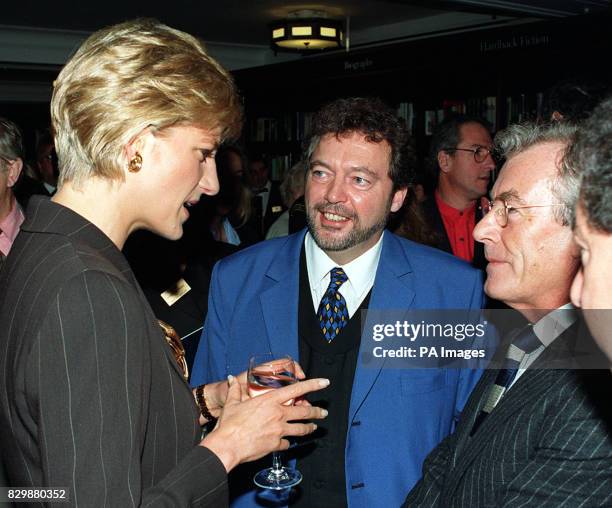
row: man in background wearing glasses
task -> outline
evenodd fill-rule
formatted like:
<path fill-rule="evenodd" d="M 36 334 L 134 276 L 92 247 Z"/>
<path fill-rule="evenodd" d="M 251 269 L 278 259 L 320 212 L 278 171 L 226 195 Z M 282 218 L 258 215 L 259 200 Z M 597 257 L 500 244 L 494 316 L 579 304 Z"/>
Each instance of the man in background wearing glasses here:
<path fill-rule="evenodd" d="M 22 136 L 20 130 L 13 122 L 0 117 L 0 270 L 11 248 L 14 240 L 24 219 L 24 214 L 14 195 L 13 189 L 20 175 L 23 165 L 23 149 Z"/>
<path fill-rule="evenodd" d="M 471 263 L 477 268 L 484 269 L 486 263 L 481 245 L 476 244 L 472 236 L 473 229 L 481 216 L 478 208 L 479 200 L 487 191 L 492 170 L 496 167 L 491 152 L 493 144 L 488 126 L 482 119 L 460 115 L 456 115 L 446 120 L 438 126 L 432 137 L 429 161 L 432 170 L 437 179 L 437 186 L 433 196 L 429 196 L 422 205 L 424 214 L 432 230 L 437 233 L 438 239 L 437 247 Z"/>
<path fill-rule="evenodd" d="M 579 266 L 578 249 L 572 238 L 572 216 L 579 183 L 577 174 L 564 160 L 564 154 L 574 137 L 576 128 L 557 122 L 550 126 L 528 124 L 511 126 L 495 138 L 506 161 L 491 191 L 492 200 L 483 209 L 484 217 L 475 227 L 474 238 L 483 244 L 488 262 L 485 293 L 519 311 L 530 324 L 508 338 L 509 345 L 501 348 L 502 362 L 484 373 L 468 400 L 455 433 L 444 440 L 427 458 L 423 467 L 423 477 L 407 497 L 405 506 L 449 507 L 522 506 L 611 506 L 612 499 L 612 436 L 609 432 L 612 416 L 610 401 L 610 372 L 602 369 L 607 363 L 599 352 L 579 357 L 574 351 L 594 351 L 594 344 L 570 302 L 570 286 Z"/>

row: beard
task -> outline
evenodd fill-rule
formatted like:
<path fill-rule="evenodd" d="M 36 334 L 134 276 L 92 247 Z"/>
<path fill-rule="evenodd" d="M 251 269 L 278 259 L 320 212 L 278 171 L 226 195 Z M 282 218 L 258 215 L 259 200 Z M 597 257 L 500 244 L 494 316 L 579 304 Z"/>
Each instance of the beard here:
<path fill-rule="evenodd" d="M 343 251 L 354 247 L 369 240 L 375 235 L 381 232 L 386 226 L 388 219 L 391 201 L 389 200 L 384 212 L 371 225 L 367 226 L 362 225 L 358 216 L 345 208 L 341 205 L 331 205 L 323 203 L 318 203 L 312 206 L 308 206 L 306 216 L 308 228 L 316 244 L 324 251 Z M 323 228 L 316 224 L 316 216 L 319 212 L 323 213 L 325 212 L 340 215 L 351 220 L 353 224 L 353 228 L 342 236 L 326 237 L 323 233 Z"/>

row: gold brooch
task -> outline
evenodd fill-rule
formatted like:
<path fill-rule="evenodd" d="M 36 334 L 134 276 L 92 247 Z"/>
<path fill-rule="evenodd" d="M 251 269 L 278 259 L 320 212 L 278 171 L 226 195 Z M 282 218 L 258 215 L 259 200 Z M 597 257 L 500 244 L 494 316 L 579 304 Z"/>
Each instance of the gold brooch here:
<path fill-rule="evenodd" d="M 174 328 L 163 321 L 158 319 L 158 322 L 163 331 L 166 340 L 171 349 L 177 363 L 182 372 L 184 379 L 187 381 L 189 377 L 188 367 L 186 361 L 185 354 L 185 350 L 181 340 Z"/>

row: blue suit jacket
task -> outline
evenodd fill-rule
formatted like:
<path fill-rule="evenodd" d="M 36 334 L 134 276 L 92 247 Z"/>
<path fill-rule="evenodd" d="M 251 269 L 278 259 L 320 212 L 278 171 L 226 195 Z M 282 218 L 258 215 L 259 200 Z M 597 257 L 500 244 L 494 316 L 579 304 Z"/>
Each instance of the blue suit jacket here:
<path fill-rule="evenodd" d="M 452 430 L 465 403 L 481 372 L 476 370 L 440 369 L 402 369 L 366 368 L 358 360 L 351 396 L 345 456 L 346 489 L 349 507 L 379 507 L 400 506 L 413 485 L 420 479 L 423 459 Z M 288 354 L 298 359 L 298 308 L 300 257 L 305 231 L 290 236 L 263 242 L 220 261 L 213 271 L 206 322 L 194 364 L 192 385 L 214 381 L 245 370 L 250 355 L 270 351 L 276 355 Z M 370 309 L 447 309 L 481 308 L 483 301 L 481 273 L 449 254 L 399 238 L 387 231 L 384 236 L 382 250 L 369 305 Z M 254 489 L 234 499 L 234 506 L 257 506 Z"/>

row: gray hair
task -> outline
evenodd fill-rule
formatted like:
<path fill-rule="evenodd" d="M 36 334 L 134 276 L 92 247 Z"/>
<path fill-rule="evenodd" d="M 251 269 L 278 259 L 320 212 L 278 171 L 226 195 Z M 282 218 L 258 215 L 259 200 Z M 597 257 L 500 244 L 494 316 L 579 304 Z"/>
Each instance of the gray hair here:
<path fill-rule="evenodd" d="M 495 140 L 496 149 L 502 157 L 508 160 L 534 146 L 545 143 L 561 143 L 565 145 L 564 155 L 572 144 L 577 132 L 577 126 L 566 122 L 556 122 L 541 124 L 533 122 L 524 123 L 511 125 L 496 135 Z M 565 206 L 555 208 L 553 212 L 556 220 L 566 227 L 574 223 L 575 205 L 579 192 L 579 177 L 572 165 L 567 163 L 566 158 L 562 157 L 557 164 L 558 174 L 551 183 L 551 191 L 557 202 Z"/>
<path fill-rule="evenodd" d="M 5 118 L 0 117 L 0 169 L 5 170 L 6 161 L 11 161 L 17 159 L 23 159 L 23 144 L 21 131 L 15 123 Z"/>
<path fill-rule="evenodd" d="M 612 96 L 600 104 L 586 121 L 581 124 L 575 143 L 567 155 L 568 164 L 572 165 L 580 175 L 581 182 L 580 195 L 580 205 L 586 213 L 588 224 L 597 230 L 608 234 L 612 234 Z"/>

